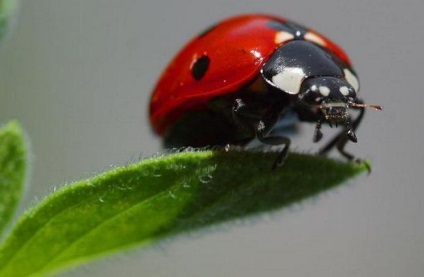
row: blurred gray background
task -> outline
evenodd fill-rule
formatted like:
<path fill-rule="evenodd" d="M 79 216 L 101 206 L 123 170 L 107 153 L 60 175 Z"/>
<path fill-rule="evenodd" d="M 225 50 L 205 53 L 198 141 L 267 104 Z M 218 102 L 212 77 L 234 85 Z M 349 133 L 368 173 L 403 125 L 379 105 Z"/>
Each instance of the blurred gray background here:
<path fill-rule="evenodd" d="M 423 111 L 421 107 L 424 97 L 423 81 L 424 49 L 424 1 L 420 0 L 351 0 L 291 1 L 251 0 L 247 1 L 209 0 L 152 1 L 120 0 L 28 0 L 22 2 L 18 20 L 4 43 L 0 53 L 0 122 L 17 119 L 23 124 L 31 142 L 32 154 L 32 178 L 24 206 L 29 207 L 41 199 L 56 186 L 92 176 L 113 166 L 127 163 L 160 151 L 160 141 L 151 134 L 147 119 L 147 108 L 150 92 L 159 74 L 178 49 L 192 36 L 219 19 L 235 14 L 249 12 L 269 12 L 294 19 L 322 32 L 341 45 L 349 54 L 361 79 L 361 95 L 368 103 L 385 105 L 384 112 L 369 111 L 363 124 L 357 132 L 359 143 L 348 147 L 351 151 L 374 162 L 371 176 L 361 176 L 345 186 L 286 210 L 240 224 L 229 224 L 212 231 L 199 232 L 157 245 L 112 256 L 64 275 L 69 276 L 344 276 L 424 276 L 424 188 Z M 317 149 L 311 144 L 312 128 L 306 127 L 293 143 L 301 150 Z"/>

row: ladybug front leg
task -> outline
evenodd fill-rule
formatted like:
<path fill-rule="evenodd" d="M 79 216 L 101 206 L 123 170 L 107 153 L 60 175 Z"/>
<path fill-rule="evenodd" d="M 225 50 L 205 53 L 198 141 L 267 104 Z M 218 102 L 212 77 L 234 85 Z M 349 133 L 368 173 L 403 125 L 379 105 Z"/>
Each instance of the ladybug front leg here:
<path fill-rule="evenodd" d="M 335 146 L 336 146 L 339 152 L 346 158 L 351 161 L 361 162 L 359 161 L 361 160 L 355 157 L 355 156 L 348 152 L 344 149 L 349 139 L 348 135 L 354 133 L 358 127 L 362 120 L 365 113 L 365 108 L 359 108 L 359 113 L 355 120 L 353 121 L 349 131 L 348 129 L 346 133 L 346 128 L 337 135 L 324 147 L 319 151 L 319 154 L 325 155 L 326 154 Z M 363 104 L 362 100 L 359 99 L 355 102 L 358 104 Z"/>

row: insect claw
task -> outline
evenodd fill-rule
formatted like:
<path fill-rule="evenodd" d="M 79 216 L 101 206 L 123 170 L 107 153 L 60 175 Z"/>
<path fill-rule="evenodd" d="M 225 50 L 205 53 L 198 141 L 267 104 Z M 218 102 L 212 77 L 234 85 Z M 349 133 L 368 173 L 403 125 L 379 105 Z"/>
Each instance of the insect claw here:
<path fill-rule="evenodd" d="M 357 138 L 353 130 L 351 129 L 347 132 L 347 136 L 349 140 L 355 143 L 357 142 Z"/>
<path fill-rule="evenodd" d="M 314 133 L 313 141 L 314 143 L 318 142 L 322 139 L 323 135 L 321 131 L 320 130 L 316 130 L 315 135 Z"/>

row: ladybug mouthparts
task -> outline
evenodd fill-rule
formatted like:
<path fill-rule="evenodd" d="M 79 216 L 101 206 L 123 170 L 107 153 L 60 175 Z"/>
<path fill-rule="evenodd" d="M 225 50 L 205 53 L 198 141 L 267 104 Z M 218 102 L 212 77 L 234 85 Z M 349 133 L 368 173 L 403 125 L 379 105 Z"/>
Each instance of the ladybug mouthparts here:
<path fill-rule="evenodd" d="M 326 120 L 337 123 L 338 122 L 342 122 L 349 121 L 350 116 L 347 110 L 348 110 L 349 106 L 345 103 L 329 103 L 327 104 L 323 104 L 321 105 L 321 109 L 323 113 Z"/>
<path fill-rule="evenodd" d="M 346 134 L 349 140 L 356 143 L 357 142 L 357 138 L 353 130 L 351 123 L 350 116 L 348 112 L 349 105 L 345 103 L 339 103 L 327 103 L 321 105 L 321 109 L 323 113 L 325 118 L 329 123 L 332 128 L 332 123 L 335 123 L 337 128 L 337 124 L 343 122 L 346 126 L 346 130 L 347 130 Z M 319 132 L 320 125 L 318 122 L 316 130 Z M 322 134 L 315 134 L 315 137 L 322 137 Z"/>
<path fill-rule="evenodd" d="M 371 108 L 377 110 L 382 110 L 382 106 L 378 105 L 373 105 L 356 103 L 350 102 L 346 103 L 340 102 L 334 102 L 330 103 L 324 103 L 319 106 L 325 118 L 329 123 L 332 128 L 332 123 L 335 123 L 337 128 L 337 123 L 343 122 L 346 127 L 346 135 L 349 140 L 356 143 L 357 139 L 353 129 L 348 111 L 349 108 L 360 108 L 362 109 L 367 108 Z M 313 140 L 314 142 L 318 142 L 323 136 L 321 130 L 320 132 L 322 122 L 320 119 L 317 123 Z"/>

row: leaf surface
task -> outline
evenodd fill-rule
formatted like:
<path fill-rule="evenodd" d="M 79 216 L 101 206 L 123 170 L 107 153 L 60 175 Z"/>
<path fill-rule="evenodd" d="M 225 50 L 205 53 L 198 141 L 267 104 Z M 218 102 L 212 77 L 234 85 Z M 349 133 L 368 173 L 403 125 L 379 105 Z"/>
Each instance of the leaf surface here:
<path fill-rule="evenodd" d="M 98 257 L 132 247 L 154 242 L 162 238 L 179 234 L 230 220 L 277 209 L 299 201 L 342 183 L 346 180 L 366 170 L 366 166 L 338 162 L 321 157 L 291 153 L 283 166 L 274 171 L 270 170 L 277 154 L 271 153 L 240 151 L 203 151 L 201 152 L 186 152 L 145 160 L 133 165 L 114 169 L 91 179 L 78 182 L 67 186 L 49 196 L 36 207 L 23 216 L 10 236 L 0 248 L 0 276 L 35 276 L 58 271 L 72 265 L 84 263 Z"/>

